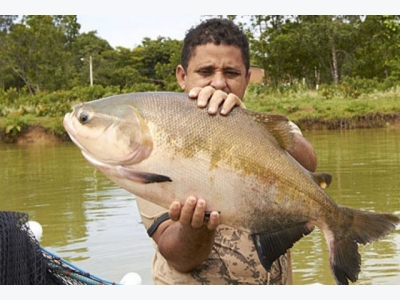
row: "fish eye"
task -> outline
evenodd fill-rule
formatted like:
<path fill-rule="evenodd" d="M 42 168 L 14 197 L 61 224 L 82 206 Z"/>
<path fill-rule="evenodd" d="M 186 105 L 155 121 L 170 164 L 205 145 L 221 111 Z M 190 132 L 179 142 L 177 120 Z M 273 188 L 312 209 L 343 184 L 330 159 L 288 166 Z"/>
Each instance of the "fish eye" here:
<path fill-rule="evenodd" d="M 89 114 L 85 112 L 82 112 L 79 116 L 79 120 L 81 124 L 84 124 L 88 122 L 89 120 Z"/>

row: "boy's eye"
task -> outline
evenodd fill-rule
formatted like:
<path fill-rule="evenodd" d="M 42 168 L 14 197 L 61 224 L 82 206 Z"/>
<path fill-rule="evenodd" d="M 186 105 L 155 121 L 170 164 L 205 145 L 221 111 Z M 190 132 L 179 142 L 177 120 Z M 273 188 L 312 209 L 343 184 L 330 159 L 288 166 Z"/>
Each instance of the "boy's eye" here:
<path fill-rule="evenodd" d="M 211 75 L 212 73 L 212 71 L 207 69 L 203 69 L 205 70 L 199 70 L 198 73 L 204 76 L 207 75 Z"/>
<path fill-rule="evenodd" d="M 225 73 L 227 77 L 231 77 L 230 78 L 239 76 L 240 74 L 238 72 L 230 71 Z"/>

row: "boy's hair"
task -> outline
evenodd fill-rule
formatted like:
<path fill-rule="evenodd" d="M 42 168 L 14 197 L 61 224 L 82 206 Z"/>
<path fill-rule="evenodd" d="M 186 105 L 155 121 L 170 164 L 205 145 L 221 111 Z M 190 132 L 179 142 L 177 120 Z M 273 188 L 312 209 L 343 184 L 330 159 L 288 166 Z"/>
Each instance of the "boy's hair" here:
<path fill-rule="evenodd" d="M 197 46 L 204 45 L 211 43 L 218 45 L 222 44 L 235 46 L 239 48 L 241 52 L 243 61 L 247 72 L 249 71 L 250 65 L 249 44 L 248 39 L 244 32 L 232 21 L 228 19 L 213 18 L 204 21 L 198 25 L 190 29 L 187 33 L 184 39 L 181 57 L 181 64 L 185 71 L 187 71 L 188 64 Z"/>

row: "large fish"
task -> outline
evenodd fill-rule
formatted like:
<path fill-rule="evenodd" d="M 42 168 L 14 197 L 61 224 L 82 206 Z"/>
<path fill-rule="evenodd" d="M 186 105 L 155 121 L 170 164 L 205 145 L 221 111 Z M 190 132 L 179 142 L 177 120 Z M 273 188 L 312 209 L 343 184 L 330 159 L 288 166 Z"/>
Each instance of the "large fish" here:
<path fill-rule="evenodd" d="M 328 246 L 331 272 L 338 284 L 348 284 L 348 280 L 355 282 L 360 271 L 361 258 L 358 249 L 358 244 L 366 244 L 380 239 L 393 231 L 400 220 L 392 214 L 361 211 L 337 205 L 321 187 L 331 182 L 328 174 L 312 174 L 299 165 L 288 153 L 293 138 L 286 117 L 282 116 L 255 112 L 237 107 L 227 116 L 211 115 L 196 106 L 195 101 L 189 101 L 186 94 L 157 92 L 118 95 L 77 105 L 64 117 L 64 126 L 73 141 L 81 150 L 84 157 L 111 180 L 121 187 L 138 196 L 167 208 L 173 200 L 185 201 L 188 196 L 193 195 L 206 199 L 208 209 L 220 211 L 223 224 L 251 231 L 260 260 L 268 271 L 273 261 L 292 247 L 295 242 L 312 231 L 315 225 L 322 230 Z"/>

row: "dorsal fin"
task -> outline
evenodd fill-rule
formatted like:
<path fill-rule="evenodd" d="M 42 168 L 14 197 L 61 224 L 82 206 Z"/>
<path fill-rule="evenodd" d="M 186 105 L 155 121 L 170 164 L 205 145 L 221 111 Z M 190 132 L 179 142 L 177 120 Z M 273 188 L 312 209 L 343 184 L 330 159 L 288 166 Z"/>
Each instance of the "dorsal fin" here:
<path fill-rule="evenodd" d="M 265 126 L 267 130 L 271 133 L 278 143 L 283 149 L 288 150 L 292 147 L 294 142 L 292 129 L 290 125 L 289 120 L 286 116 L 278 114 L 274 114 L 258 112 L 250 110 L 244 109 L 245 113 L 252 117 L 256 121 Z"/>

